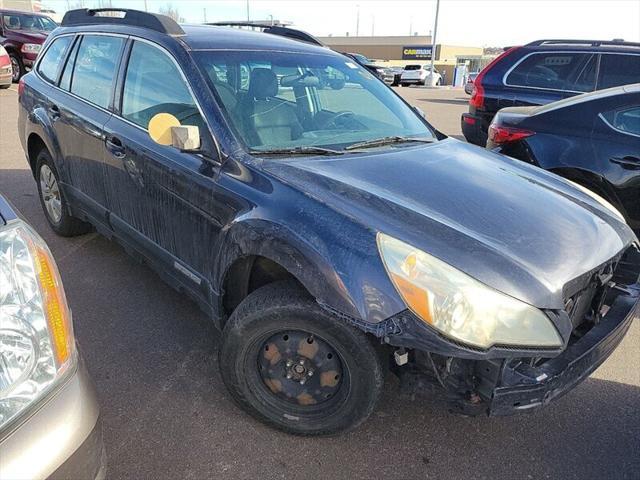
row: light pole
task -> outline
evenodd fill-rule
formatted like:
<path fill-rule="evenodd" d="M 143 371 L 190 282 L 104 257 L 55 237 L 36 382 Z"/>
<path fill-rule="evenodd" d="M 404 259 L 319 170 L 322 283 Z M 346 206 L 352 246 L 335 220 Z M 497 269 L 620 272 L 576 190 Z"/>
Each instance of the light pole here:
<path fill-rule="evenodd" d="M 145 12 L 148 12 L 148 9 L 147 0 L 144 0 L 144 4 Z"/>
<path fill-rule="evenodd" d="M 246 0 L 246 4 L 247 22 L 251 21 L 250 20 L 250 11 L 249 0 Z"/>
<path fill-rule="evenodd" d="M 431 60 L 430 64 L 431 66 L 430 79 L 430 83 L 434 82 L 433 81 L 434 75 L 434 62 L 436 51 L 436 39 L 438 22 L 439 10 L 440 0 L 436 0 L 436 11 L 434 27 L 432 39 Z"/>
<path fill-rule="evenodd" d="M 357 11 L 356 26 L 356 37 L 359 36 L 359 32 L 360 14 L 360 6 L 358 3 L 357 7 Z"/>

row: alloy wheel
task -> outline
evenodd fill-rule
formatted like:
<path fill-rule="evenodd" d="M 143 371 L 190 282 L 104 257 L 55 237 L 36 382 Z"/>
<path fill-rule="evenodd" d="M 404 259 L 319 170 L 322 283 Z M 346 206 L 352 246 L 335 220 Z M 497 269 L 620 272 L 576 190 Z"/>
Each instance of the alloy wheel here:
<path fill-rule="evenodd" d="M 44 164 L 40 170 L 40 189 L 43 203 L 50 218 L 54 223 L 59 223 L 62 217 L 62 204 L 60 191 L 58 183 L 54 173 L 48 165 Z"/>

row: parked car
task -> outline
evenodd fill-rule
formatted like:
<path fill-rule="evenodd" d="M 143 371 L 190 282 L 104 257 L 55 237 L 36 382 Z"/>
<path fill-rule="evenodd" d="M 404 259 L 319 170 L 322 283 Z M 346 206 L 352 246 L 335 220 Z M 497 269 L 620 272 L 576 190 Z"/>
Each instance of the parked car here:
<path fill-rule="evenodd" d="M 12 83 L 12 71 L 11 60 L 6 50 L 0 44 L 0 89 L 5 89 L 10 87 Z"/>
<path fill-rule="evenodd" d="M 621 41 L 539 40 L 521 47 L 509 48 L 481 71 L 474 83 L 474 89 L 469 104 L 469 112 L 463 114 L 461 120 L 463 134 L 470 143 L 485 146 L 488 134 L 488 128 L 498 110 L 512 106 L 532 106 L 545 104 L 587 92 L 638 82 L 640 78 L 640 44 Z"/>
<path fill-rule="evenodd" d="M 4 479 L 41 478 L 62 479 L 74 478 L 105 479 L 106 462 L 96 393 L 75 344 L 70 310 L 67 304 L 62 283 L 54 260 L 44 240 L 20 217 L 0 194 L 0 476 Z M 47 204 L 56 209 L 62 208 L 60 202 L 55 203 L 56 191 L 52 188 L 48 190 L 52 200 Z M 49 177 L 40 179 L 49 189 Z"/>
<path fill-rule="evenodd" d="M 465 91 L 468 95 L 472 95 L 474 86 L 474 82 L 479 73 L 480 72 L 473 72 L 468 74 L 467 79 L 465 83 L 464 89 Z"/>
<path fill-rule="evenodd" d="M 401 86 L 418 85 L 438 86 L 442 84 L 442 77 L 438 70 L 434 68 L 432 76 L 431 71 L 431 65 L 419 65 L 406 65 L 401 75 L 400 84 Z"/>
<path fill-rule="evenodd" d="M 56 23 L 46 15 L 10 10 L 0 9 L 0 43 L 8 52 L 11 60 L 13 75 L 13 81 L 17 82 L 33 65 L 38 54 L 48 34 L 57 27 Z"/>
<path fill-rule="evenodd" d="M 237 404 L 263 422 L 294 434 L 321 435 L 356 427 L 372 413 L 384 383 L 384 364 L 392 360 L 400 378 L 418 374 L 446 389 L 455 408 L 465 413 L 501 415 L 536 409 L 573 388 L 609 356 L 628 330 L 638 301 L 640 260 L 636 236 L 610 207 L 554 174 L 448 138 L 436 130 L 398 95 L 345 56 L 280 30 L 267 34 L 213 26 L 180 26 L 167 17 L 129 10 L 107 21 L 85 9 L 68 12 L 48 41 L 34 71 L 22 79 L 19 98 L 19 134 L 43 200 L 45 215 L 54 232 L 69 236 L 87 232 L 90 224 L 157 270 L 171 285 L 195 299 L 222 332 L 218 361 L 223 380 Z M 50 184 L 61 189 L 59 210 L 46 208 Z M 344 80 L 343 88 L 318 89 L 323 74 Z"/>
<path fill-rule="evenodd" d="M 361 54 L 355 53 L 342 53 L 352 59 L 365 68 L 377 77 L 386 82 L 388 82 L 391 74 L 387 68 L 376 65 L 374 61 Z"/>
<path fill-rule="evenodd" d="M 634 85 L 619 87 L 585 94 L 538 107 L 511 107 L 499 111 L 489 129 L 488 148 L 551 171 L 580 184 L 604 198 L 623 214 L 627 222 L 637 233 L 640 228 L 640 83 Z"/>

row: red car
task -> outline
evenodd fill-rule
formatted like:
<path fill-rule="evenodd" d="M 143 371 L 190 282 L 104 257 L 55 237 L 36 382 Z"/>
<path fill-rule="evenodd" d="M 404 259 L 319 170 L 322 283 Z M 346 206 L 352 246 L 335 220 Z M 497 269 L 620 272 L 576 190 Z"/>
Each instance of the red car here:
<path fill-rule="evenodd" d="M 9 55 L 13 73 L 12 79 L 15 83 L 32 67 L 39 52 L 49 33 L 59 25 L 49 17 L 41 14 L 8 10 L 0 10 L 0 44 L 5 48 Z"/>
<path fill-rule="evenodd" d="M 12 83 L 12 70 L 11 61 L 9 56 L 5 49 L 0 44 L 0 89 L 4 89 L 9 88 Z"/>

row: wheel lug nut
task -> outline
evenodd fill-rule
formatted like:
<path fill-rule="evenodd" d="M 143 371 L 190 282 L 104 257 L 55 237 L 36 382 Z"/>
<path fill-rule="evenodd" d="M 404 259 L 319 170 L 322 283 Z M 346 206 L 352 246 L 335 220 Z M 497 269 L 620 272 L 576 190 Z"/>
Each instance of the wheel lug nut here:
<path fill-rule="evenodd" d="M 304 360 L 300 360 L 299 363 L 300 365 L 304 365 Z"/>
<path fill-rule="evenodd" d="M 309 370 L 308 372 L 308 376 L 313 376 L 313 372 L 314 374 L 313 370 Z"/>
<path fill-rule="evenodd" d="M 306 383 L 306 378 L 304 378 L 298 382 L 302 385 L 304 385 L 305 381 Z"/>
<path fill-rule="evenodd" d="M 291 379 L 292 378 L 292 374 L 290 373 L 289 372 L 286 376 L 287 379 Z"/>
<path fill-rule="evenodd" d="M 291 367 L 293 363 L 291 360 L 287 360 L 286 362 L 286 366 L 289 367 Z"/>

